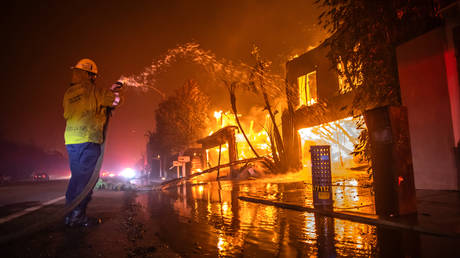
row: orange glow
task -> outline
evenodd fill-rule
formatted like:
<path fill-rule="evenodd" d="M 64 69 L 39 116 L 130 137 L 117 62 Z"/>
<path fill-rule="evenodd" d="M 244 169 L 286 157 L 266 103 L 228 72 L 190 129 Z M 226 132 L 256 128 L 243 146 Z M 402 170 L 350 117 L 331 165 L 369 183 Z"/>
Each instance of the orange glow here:
<path fill-rule="evenodd" d="M 346 77 L 342 75 L 338 74 L 339 89 L 339 93 L 342 94 L 352 91 L 352 86 L 346 81 Z M 361 85 L 363 80 L 362 78 L 362 74 L 363 73 L 359 72 L 358 76 L 351 79 L 355 87 Z M 338 72 L 343 74 L 345 70 L 345 66 L 343 62 L 341 62 L 337 64 L 337 68 Z M 348 66 L 352 65 L 348 62 Z M 361 70 L 361 66 L 357 69 Z"/>
<path fill-rule="evenodd" d="M 264 124 L 256 126 L 254 120 L 245 120 L 241 114 L 238 114 L 242 126 L 249 140 L 260 156 L 271 156 L 271 152 L 269 136 L 264 128 L 268 128 L 270 122 L 269 117 L 264 117 L 265 119 Z M 219 110 L 213 111 L 213 115 L 216 120 L 214 125 L 209 130 L 208 136 L 222 128 L 229 126 L 237 126 L 237 123 L 232 112 Z M 224 164 L 228 163 L 228 144 L 224 144 L 219 147 L 219 146 L 206 150 L 208 166 L 212 167 L 217 165 L 219 161 L 219 150 L 221 153 L 220 164 Z M 235 139 L 237 146 L 238 156 L 238 160 L 251 158 L 255 157 L 244 136 L 241 132 L 237 131 L 235 134 Z"/>
<path fill-rule="evenodd" d="M 354 146 L 358 141 L 358 137 L 361 131 L 357 129 L 355 123 L 352 117 L 348 117 L 343 119 L 308 128 L 299 129 L 298 132 L 301 138 L 302 154 L 302 163 L 304 167 L 311 167 L 309 148 L 313 145 L 331 145 L 331 159 L 333 168 L 351 168 L 363 165 L 359 159 L 351 154 L 354 150 Z"/>
<path fill-rule="evenodd" d="M 357 250 L 367 253 L 374 249 L 377 241 L 375 226 L 363 224 L 337 219 L 325 219 L 312 213 L 300 213 L 252 203 L 239 201 L 235 198 L 239 195 L 259 196 L 263 198 L 295 203 L 302 202 L 306 206 L 312 207 L 311 191 L 312 187 L 308 184 L 286 190 L 286 176 L 282 176 L 277 180 L 272 179 L 260 184 L 243 184 L 238 186 L 236 195 L 234 182 L 223 182 L 219 184 L 195 182 L 199 185 L 192 185 L 192 201 L 186 201 L 185 188 L 178 192 L 181 196 L 174 205 L 174 209 L 181 209 L 178 213 L 183 217 L 194 219 L 193 210 L 201 209 L 202 217 L 210 222 L 215 223 L 216 219 L 225 226 L 215 228 L 218 237 L 210 239 L 216 246 L 220 256 L 231 256 L 238 252 L 249 239 L 264 239 L 258 242 L 262 249 L 271 250 L 274 244 L 278 245 L 285 241 L 286 236 L 294 236 L 303 242 L 315 246 L 318 241 L 328 241 L 334 245 L 339 256 L 347 256 L 347 250 Z M 373 196 L 369 193 L 370 189 L 361 187 L 361 180 L 355 179 L 338 180 L 333 188 L 334 200 L 334 209 L 343 212 L 354 211 L 375 214 L 373 206 Z M 229 227 L 239 229 L 229 235 L 226 229 Z M 247 232 L 255 227 L 261 230 Z M 280 226 L 284 223 L 288 224 L 284 227 Z M 280 180 L 284 183 L 276 183 Z M 295 178 L 299 178 L 298 173 Z"/>
<path fill-rule="evenodd" d="M 227 213 L 229 207 L 227 202 L 224 202 L 222 205 L 222 209 L 224 213 Z"/>
<path fill-rule="evenodd" d="M 215 111 L 214 114 L 214 116 L 216 119 L 217 120 L 221 119 L 222 115 L 222 111 Z"/>
<path fill-rule="evenodd" d="M 305 75 L 300 76 L 297 78 L 298 82 L 299 96 L 299 106 L 305 105 L 309 106 L 315 104 L 317 101 L 317 89 L 316 74 L 316 70 Z"/>
<path fill-rule="evenodd" d="M 313 244 L 316 243 L 316 239 L 317 237 L 315 223 L 315 218 L 313 213 L 304 213 L 304 227 L 303 231 L 305 240 L 305 242 L 309 244 Z"/>

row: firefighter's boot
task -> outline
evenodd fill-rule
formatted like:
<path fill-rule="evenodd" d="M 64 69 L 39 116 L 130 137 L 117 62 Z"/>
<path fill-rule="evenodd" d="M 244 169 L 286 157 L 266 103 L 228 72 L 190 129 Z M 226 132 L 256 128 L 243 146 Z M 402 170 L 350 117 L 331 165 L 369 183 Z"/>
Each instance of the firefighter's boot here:
<path fill-rule="evenodd" d="M 101 221 L 100 219 L 92 218 L 88 217 L 86 214 L 86 208 L 82 208 L 78 207 L 72 211 L 66 218 L 65 220 L 65 224 L 71 227 L 87 227 L 99 224 Z"/>

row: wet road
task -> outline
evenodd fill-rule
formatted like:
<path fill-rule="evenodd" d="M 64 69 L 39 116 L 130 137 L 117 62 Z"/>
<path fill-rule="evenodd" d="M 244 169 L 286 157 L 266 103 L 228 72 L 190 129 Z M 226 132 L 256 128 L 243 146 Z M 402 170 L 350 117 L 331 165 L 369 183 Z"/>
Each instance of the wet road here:
<path fill-rule="evenodd" d="M 312 207 L 312 185 L 307 179 L 299 181 L 299 175 L 295 175 L 262 181 L 242 181 L 200 182 L 198 178 L 193 182 L 165 190 L 160 194 L 150 193 L 138 194 L 136 200 L 159 225 L 158 231 L 160 238 L 179 254 L 186 256 L 276 257 L 304 257 L 308 256 L 331 257 L 458 257 L 460 242 L 456 239 L 449 239 L 425 235 L 414 232 L 387 229 L 375 226 L 315 215 L 311 213 L 288 210 L 239 200 L 237 196 L 254 196 Z M 365 185 L 366 179 L 354 177 L 350 179 L 344 178 L 334 180 L 332 189 L 334 202 L 334 210 L 351 212 L 362 215 L 374 213 L 373 199 L 370 188 Z"/>
<path fill-rule="evenodd" d="M 96 191 L 88 207 L 88 216 L 100 219 L 101 223 L 87 228 L 81 227 L 70 228 L 65 226 L 62 219 L 48 225 L 40 231 L 33 231 L 21 237 L 6 243 L 0 242 L 1 257 L 112 257 L 179 257 L 165 243 L 158 239 L 155 220 L 145 221 L 146 216 L 135 200 L 137 194 L 133 191 Z M 41 223 L 58 211 L 64 208 L 64 201 L 52 204 L 3 224 L 0 224 L 1 237 L 11 236 L 16 232 L 34 225 Z"/>
<path fill-rule="evenodd" d="M 25 210 L 30 208 L 39 206 L 51 201 L 58 201 L 59 197 L 64 197 L 68 181 L 69 180 L 54 180 L 56 181 L 40 182 L 27 182 L 13 183 L 0 186 L 0 222 L 8 216 Z"/>
<path fill-rule="evenodd" d="M 43 231 L 33 234 L 1 248 L 12 257 L 222 257 L 442 257 L 460 257 L 460 240 L 437 237 L 407 231 L 391 230 L 374 226 L 321 216 L 311 213 L 283 209 L 239 200 L 238 196 L 252 196 L 312 207 L 312 184 L 298 173 L 276 178 L 241 181 L 227 181 L 215 182 L 197 178 L 193 182 L 159 191 L 118 192 L 104 191 L 96 191 L 88 210 L 89 215 L 102 218 L 103 224 L 87 229 L 70 229 L 59 223 Z M 362 215 L 374 213 L 373 197 L 364 177 L 354 175 L 349 178 L 337 178 L 333 180 L 332 190 L 334 202 L 334 210 L 350 212 Z M 10 229 L 35 222 L 64 206 L 57 203 L 32 214 L 27 215 L 15 222 L 9 227 L 3 225 L 0 229 Z"/>

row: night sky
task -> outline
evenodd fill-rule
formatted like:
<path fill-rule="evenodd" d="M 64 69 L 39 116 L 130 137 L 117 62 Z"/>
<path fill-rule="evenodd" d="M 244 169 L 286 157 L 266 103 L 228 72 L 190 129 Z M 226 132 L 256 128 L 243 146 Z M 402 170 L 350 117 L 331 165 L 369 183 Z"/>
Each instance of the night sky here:
<path fill-rule="evenodd" d="M 109 86 L 122 75 L 132 75 L 140 72 L 156 58 L 160 57 L 166 50 L 187 42 L 197 42 L 205 49 L 213 51 L 218 57 L 251 63 L 250 52 L 253 44 L 258 45 L 266 57 L 274 61 L 274 70 L 282 74 L 282 68 L 288 57 L 305 52 L 310 47 L 318 44 L 324 35 L 317 23 L 317 17 L 320 11 L 312 4 L 313 0 L 267 1 L 142 1 L 10 1 L 2 5 L 1 74 L 2 89 L 1 100 L 0 132 L 2 136 L 14 141 L 31 142 L 49 150 L 58 150 L 65 153 L 63 135 L 65 124 L 62 114 L 62 97 L 68 85 L 71 74 L 69 68 L 82 58 L 91 58 L 97 63 L 100 75 L 96 84 Z M 126 102 L 113 116 L 110 126 L 104 166 L 109 169 L 116 169 L 126 166 L 132 166 L 145 150 L 145 131 L 154 129 L 154 111 L 161 98 L 154 92 L 145 92 L 130 87 L 126 92 Z M 186 63 L 178 64 L 160 76 L 157 86 L 169 94 L 191 77 L 201 77 Z M 217 94 L 215 89 L 209 91 L 213 96 L 213 103 L 227 102 L 226 96 Z"/>

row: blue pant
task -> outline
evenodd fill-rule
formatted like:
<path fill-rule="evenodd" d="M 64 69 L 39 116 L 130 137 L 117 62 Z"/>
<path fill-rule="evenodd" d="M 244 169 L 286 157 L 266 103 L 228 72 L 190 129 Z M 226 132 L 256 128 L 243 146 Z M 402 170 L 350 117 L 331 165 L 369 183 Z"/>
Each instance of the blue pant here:
<path fill-rule="evenodd" d="M 74 144 L 70 144 L 66 145 L 70 163 L 71 174 L 71 178 L 69 182 L 66 194 L 66 204 L 71 203 L 83 190 L 89 181 L 93 173 L 98 159 L 101 154 L 101 146 L 100 144 L 88 142 L 89 143 Z M 92 190 L 87 197 L 79 204 L 78 208 L 85 209 L 90 200 L 91 200 Z"/>

